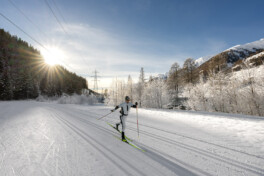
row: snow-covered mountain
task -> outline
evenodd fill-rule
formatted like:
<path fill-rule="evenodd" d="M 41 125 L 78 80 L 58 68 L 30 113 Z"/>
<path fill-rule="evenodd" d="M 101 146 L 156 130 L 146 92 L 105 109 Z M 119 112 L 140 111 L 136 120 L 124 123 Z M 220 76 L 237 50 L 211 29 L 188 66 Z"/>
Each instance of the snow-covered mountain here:
<path fill-rule="evenodd" d="M 246 59 L 246 58 L 254 55 L 259 53 L 260 52 L 264 51 L 264 38 L 250 43 L 248 43 L 241 45 L 237 45 L 230 48 L 222 52 L 228 54 L 228 58 L 227 62 L 232 64 L 235 62 L 240 59 Z M 209 56 L 201 57 L 195 60 L 195 63 L 198 65 L 196 66 L 200 66 L 204 63 L 217 56 L 222 53 L 220 53 L 214 56 Z"/>
<path fill-rule="evenodd" d="M 227 52 L 229 56 L 228 63 L 233 63 L 240 59 L 246 59 L 246 58 L 259 53 L 259 52 L 264 51 L 264 39 L 263 39 L 256 41 L 242 45 L 238 45 L 230 48 L 225 51 L 226 52 Z"/>
<path fill-rule="evenodd" d="M 237 45 L 230 48 L 225 51 L 228 51 L 240 52 L 242 51 L 246 52 L 249 51 L 254 52 L 258 49 L 264 49 L 264 38 L 262 39 L 260 39 L 260 40 L 249 43 L 242 45 Z"/>
<path fill-rule="evenodd" d="M 230 48 L 214 56 L 209 57 L 211 56 L 203 57 L 199 58 L 195 61 L 200 69 L 198 70 L 208 71 L 208 69 L 222 69 L 226 67 L 226 66 L 230 68 L 235 65 L 237 66 L 238 63 L 241 63 L 241 60 L 248 60 L 249 57 L 254 57 L 250 59 L 251 66 L 252 65 L 259 65 L 262 61 L 264 57 L 263 53 L 261 52 L 264 52 L 264 39 L 259 40 L 241 45 L 237 45 Z"/>

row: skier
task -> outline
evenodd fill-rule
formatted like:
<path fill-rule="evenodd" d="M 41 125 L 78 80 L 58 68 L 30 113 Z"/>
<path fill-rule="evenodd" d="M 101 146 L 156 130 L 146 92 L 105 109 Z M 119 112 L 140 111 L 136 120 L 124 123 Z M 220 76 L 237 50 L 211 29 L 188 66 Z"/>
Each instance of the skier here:
<path fill-rule="evenodd" d="M 129 111 L 131 107 L 136 108 L 137 108 L 138 103 L 137 102 L 134 104 L 130 103 L 130 99 L 129 96 L 126 96 L 125 98 L 125 102 L 120 104 L 121 105 L 116 106 L 115 109 L 111 110 L 113 112 L 119 108 L 121 108 L 120 113 L 121 113 L 120 118 L 120 122 L 118 123 L 116 123 L 116 128 L 119 132 L 118 127 L 121 123 L 122 127 L 122 141 L 126 142 L 127 141 L 125 137 L 126 121 Z"/>

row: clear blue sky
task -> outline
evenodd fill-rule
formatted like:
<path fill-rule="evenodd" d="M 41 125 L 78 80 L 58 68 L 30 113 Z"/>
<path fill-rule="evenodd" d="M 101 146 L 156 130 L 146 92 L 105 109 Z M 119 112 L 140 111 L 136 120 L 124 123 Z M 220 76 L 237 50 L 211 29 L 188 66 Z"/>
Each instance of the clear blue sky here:
<path fill-rule="evenodd" d="M 190 57 L 196 59 L 200 57 L 215 54 L 235 45 L 250 42 L 264 38 L 264 15 L 263 10 L 264 4 L 264 0 L 168 0 L 51 0 L 47 0 L 62 23 L 67 33 L 64 33 L 49 9 L 43 0 L 12 0 L 32 21 L 38 25 L 45 34 L 40 33 L 38 29 L 27 21 L 15 8 L 8 0 L 1 0 L 0 12 L 8 17 L 39 41 L 46 46 L 60 48 L 66 55 L 61 59 L 68 69 L 84 76 L 92 75 L 92 70 L 97 69 L 103 77 L 101 77 L 101 85 L 106 86 L 107 78 L 110 79 L 115 76 L 122 77 L 127 77 L 130 73 L 136 82 L 140 67 L 144 67 L 147 74 L 166 73 L 169 69 L 171 64 L 177 61 L 182 64 L 186 58 Z M 0 15 L 0 28 L 3 28 L 11 33 L 20 37 L 41 50 L 41 47 L 5 20 Z M 55 1 L 61 13 L 61 15 L 53 2 Z"/>

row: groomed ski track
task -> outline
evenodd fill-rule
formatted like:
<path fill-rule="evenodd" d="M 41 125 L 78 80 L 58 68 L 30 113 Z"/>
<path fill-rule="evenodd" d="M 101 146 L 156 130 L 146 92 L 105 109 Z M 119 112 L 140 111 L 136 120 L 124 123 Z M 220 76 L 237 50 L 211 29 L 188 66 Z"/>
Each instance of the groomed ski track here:
<path fill-rule="evenodd" d="M 106 121 L 113 124 L 118 121 L 118 113 L 113 113 L 101 120 L 96 120 L 110 111 L 109 107 L 103 106 L 63 105 L 52 103 L 30 101 L 12 101 L 10 102 L 0 102 L 0 175 L 65 175 L 134 175 L 178 175 L 182 176 L 203 175 L 264 175 L 264 158 L 263 151 L 259 146 L 257 142 L 262 143 L 262 139 L 257 141 L 255 146 L 246 143 L 236 135 L 231 135 L 210 131 L 181 120 L 173 119 L 160 119 L 157 117 L 152 117 L 151 114 L 162 114 L 163 111 L 139 110 L 140 138 L 137 135 L 135 112 L 132 110 L 131 114 L 128 119 L 126 135 L 135 141 L 133 142 L 147 152 L 141 151 L 114 138 L 120 134 L 108 125 L 107 126 Z M 175 112 L 175 114 L 187 118 L 187 116 L 201 116 L 201 113 L 185 112 Z M 263 119 L 245 119 L 250 122 L 263 125 Z M 205 114 L 209 118 L 218 118 L 213 115 Z M 240 118 L 233 117 L 240 123 Z"/>

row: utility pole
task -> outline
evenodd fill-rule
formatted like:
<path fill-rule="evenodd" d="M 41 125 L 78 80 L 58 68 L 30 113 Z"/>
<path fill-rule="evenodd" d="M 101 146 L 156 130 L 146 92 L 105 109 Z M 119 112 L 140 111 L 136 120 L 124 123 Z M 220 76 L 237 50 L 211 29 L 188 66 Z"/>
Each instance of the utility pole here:
<path fill-rule="evenodd" d="M 93 72 L 94 74 L 95 75 L 91 77 L 94 77 L 94 81 L 93 79 L 94 83 L 94 91 L 97 92 L 98 92 L 98 83 L 99 79 L 98 81 L 98 75 L 96 74 L 100 73 L 96 70 Z"/>

